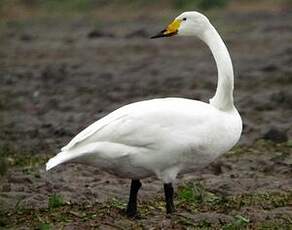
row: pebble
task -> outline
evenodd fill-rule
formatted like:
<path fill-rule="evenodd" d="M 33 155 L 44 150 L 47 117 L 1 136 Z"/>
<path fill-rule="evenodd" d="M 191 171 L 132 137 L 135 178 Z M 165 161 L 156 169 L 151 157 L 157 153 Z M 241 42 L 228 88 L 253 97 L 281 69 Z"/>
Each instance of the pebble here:
<path fill-rule="evenodd" d="M 264 133 L 263 138 L 264 139 L 266 140 L 270 140 L 277 143 L 287 142 L 288 141 L 288 137 L 286 131 L 277 129 L 278 128 L 270 128 L 269 130 Z"/>

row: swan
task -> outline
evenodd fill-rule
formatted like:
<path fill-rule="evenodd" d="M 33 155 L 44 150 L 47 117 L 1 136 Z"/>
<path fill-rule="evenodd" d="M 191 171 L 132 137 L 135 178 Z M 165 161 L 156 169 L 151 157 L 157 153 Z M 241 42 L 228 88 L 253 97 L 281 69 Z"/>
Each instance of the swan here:
<path fill-rule="evenodd" d="M 156 38 L 176 36 L 195 36 L 205 42 L 210 49 L 215 59 L 218 71 L 218 81 L 215 96 L 206 103 L 201 101 L 182 98 L 163 98 L 141 101 L 126 105 L 112 112 L 106 116 L 90 125 L 73 138 L 58 154 L 46 163 L 46 171 L 66 162 L 73 162 L 92 165 L 117 176 L 131 179 L 130 194 L 126 212 L 129 217 L 137 216 L 137 195 L 141 185 L 140 179 L 151 176 L 155 176 L 163 182 L 166 206 L 166 212 L 171 213 L 175 211 L 173 200 L 174 191 L 173 184 L 178 174 L 183 174 L 204 167 L 221 155 L 231 149 L 239 140 L 242 130 L 242 121 L 233 101 L 234 78 L 232 62 L 228 51 L 222 39 L 207 17 L 196 11 L 181 13 L 164 30 L 151 38 Z"/>

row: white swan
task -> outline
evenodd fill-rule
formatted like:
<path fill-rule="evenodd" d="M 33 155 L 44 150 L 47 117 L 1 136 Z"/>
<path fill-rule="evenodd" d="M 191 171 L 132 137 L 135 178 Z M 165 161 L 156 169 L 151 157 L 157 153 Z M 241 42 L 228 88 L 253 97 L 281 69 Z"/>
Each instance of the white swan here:
<path fill-rule="evenodd" d="M 67 162 L 75 162 L 93 165 L 115 175 L 132 179 L 130 195 L 127 211 L 128 216 L 135 216 L 137 211 L 137 194 L 141 184 L 139 179 L 155 175 L 163 181 L 164 185 L 167 213 L 174 212 L 172 183 L 178 174 L 182 174 L 207 165 L 219 156 L 232 148 L 239 140 L 242 129 L 242 123 L 241 118 L 233 103 L 233 69 L 231 60 L 227 49 L 218 33 L 205 16 L 197 12 L 185 12 L 178 16 L 168 27 L 153 38 L 181 35 L 196 36 L 205 42 L 211 50 L 216 61 L 218 72 L 218 83 L 215 95 L 208 104 L 200 101 L 180 98 L 165 98 L 142 101 L 124 106 L 118 109 L 89 126 L 72 139 L 69 144 L 62 148 L 61 152 L 47 162 L 45 169 L 49 170 L 58 165 Z"/>

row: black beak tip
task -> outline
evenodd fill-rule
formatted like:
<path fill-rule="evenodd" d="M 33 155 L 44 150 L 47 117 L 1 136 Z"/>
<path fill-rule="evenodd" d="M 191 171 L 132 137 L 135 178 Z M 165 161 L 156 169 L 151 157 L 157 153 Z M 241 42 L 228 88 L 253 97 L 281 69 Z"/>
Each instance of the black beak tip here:
<path fill-rule="evenodd" d="M 153 35 L 155 36 L 151 36 L 150 39 L 160 38 L 159 37 L 158 35 Z"/>
<path fill-rule="evenodd" d="M 166 30 L 162 30 L 162 31 L 155 35 L 149 38 L 152 39 L 158 38 L 165 37 L 164 32 L 165 34 Z"/>
<path fill-rule="evenodd" d="M 165 30 L 162 31 L 158 33 L 158 34 L 151 37 L 150 38 L 152 39 L 166 37 L 170 37 L 177 34 L 177 31 L 169 33 L 164 33 L 167 31 Z"/>

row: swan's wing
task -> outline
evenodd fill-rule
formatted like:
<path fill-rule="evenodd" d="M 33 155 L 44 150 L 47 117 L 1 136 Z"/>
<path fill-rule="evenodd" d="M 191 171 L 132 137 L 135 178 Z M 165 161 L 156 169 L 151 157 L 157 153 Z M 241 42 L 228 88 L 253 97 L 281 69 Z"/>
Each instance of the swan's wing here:
<path fill-rule="evenodd" d="M 185 99 L 169 99 L 158 99 L 134 103 L 123 107 L 111 113 L 105 117 L 97 121 L 85 129 L 72 139 L 70 143 L 61 150 L 63 151 L 67 151 L 97 142 L 109 142 L 121 144 L 134 147 L 148 147 L 154 144 L 159 145 L 173 139 L 181 139 L 186 140 L 190 138 L 188 135 L 195 129 L 195 126 L 200 125 L 208 120 L 205 106 L 201 103 L 197 103 L 194 110 L 192 104 L 196 102 Z"/>
<path fill-rule="evenodd" d="M 65 151 L 66 151 L 70 150 L 78 144 L 85 140 L 96 133 L 100 131 L 107 126 L 117 122 L 123 119 L 125 120 L 127 115 L 125 114 L 118 114 L 116 115 L 113 113 L 93 123 L 83 130 L 78 134 L 65 146 L 60 150 Z"/>
<path fill-rule="evenodd" d="M 123 144 L 131 146 L 143 147 L 149 145 L 149 139 L 153 139 L 153 135 L 160 124 L 159 120 L 156 115 L 156 110 L 160 108 L 159 105 L 163 99 L 153 99 L 155 100 L 150 100 L 133 103 L 122 107 L 114 111 L 103 118 L 95 122 L 86 128 L 73 138 L 66 146 L 62 148 L 62 151 L 71 151 L 71 150 L 91 143 L 104 141 L 109 142 Z M 166 114 L 167 117 L 167 111 L 159 111 Z"/>

